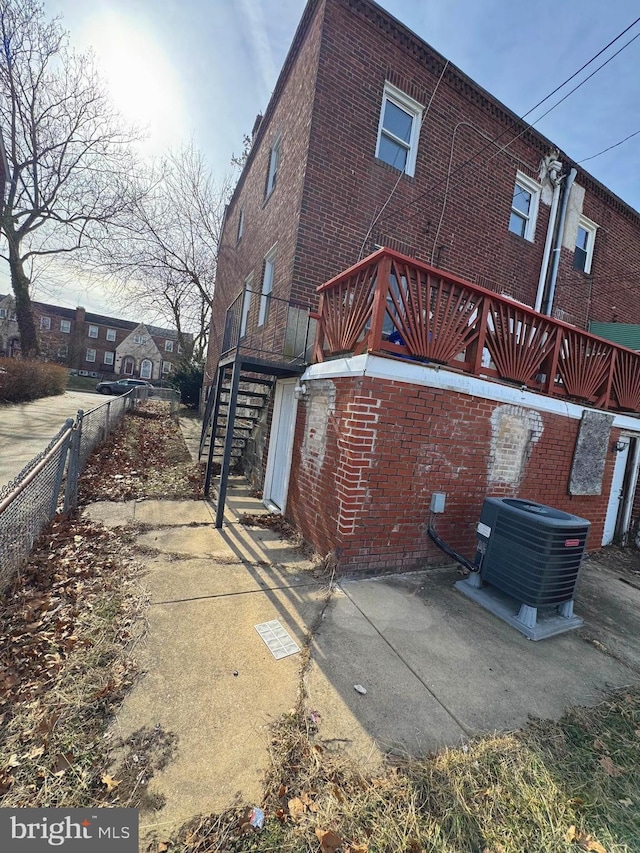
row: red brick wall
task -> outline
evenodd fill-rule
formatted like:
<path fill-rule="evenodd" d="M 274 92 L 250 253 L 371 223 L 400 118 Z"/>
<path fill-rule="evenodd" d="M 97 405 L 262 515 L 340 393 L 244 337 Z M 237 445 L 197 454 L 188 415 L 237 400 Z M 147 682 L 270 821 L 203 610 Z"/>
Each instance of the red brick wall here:
<path fill-rule="evenodd" d="M 608 454 L 601 496 L 569 496 L 567 491 L 579 421 L 562 416 L 537 412 L 463 394 L 392 381 L 363 377 L 306 382 L 309 395 L 299 406 L 287 511 L 302 533 L 321 553 L 336 549 L 340 571 L 407 570 L 422 565 L 435 564 L 447 559 L 429 540 L 426 532 L 431 494 L 435 491 L 447 493 L 446 512 L 437 518 L 437 528 L 443 539 L 471 559 L 475 550 L 475 532 L 484 496 L 521 496 L 551 505 L 591 520 L 590 549 L 600 547 L 614 460 L 613 454 Z M 329 400 L 329 406 L 318 406 L 319 399 Z"/>

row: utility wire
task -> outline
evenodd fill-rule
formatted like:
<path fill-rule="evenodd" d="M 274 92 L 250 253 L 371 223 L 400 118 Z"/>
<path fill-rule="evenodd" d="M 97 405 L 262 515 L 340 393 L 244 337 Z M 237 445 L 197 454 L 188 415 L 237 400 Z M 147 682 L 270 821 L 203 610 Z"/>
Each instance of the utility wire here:
<path fill-rule="evenodd" d="M 447 181 L 454 175 L 464 169 L 485 151 L 498 142 L 511 129 L 507 128 L 485 145 L 446 176 L 433 184 L 406 204 L 392 211 L 378 220 L 378 224 L 396 216 L 423 198 Z M 571 81 L 621 38 L 640 21 L 640 17 L 635 20 L 585 63 L 580 68 L 520 117 L 519 120 L 523 120 L 535 110 Z M 617 55 L 640 35 L 638 34 L 613 55 Z M 561 102 L 560 100 L 557 104 L 535 121 L 539 121 Z M 569 96 L 580 87 L 581 83 L 570 92 Z M 607 64 L 608 60 L 593 73 L 595 73 Z M 534 125 L 528 125 L 523 132 L 529 129 Z M 409 217 L 405 221 L 412 219 L 417 213 Z M 593 76 L 592 74 L 582 82 L 585 82 Z"/>
<path fill-rule="evenodd" d="M 579 164 L 586 162 L 595 158 L 621 145 L 628 140 L 640 134 L 640 130 L 637 130 L 624 138 L 618 142 L 602 150 L 595 154 L 576 162 Z"/>

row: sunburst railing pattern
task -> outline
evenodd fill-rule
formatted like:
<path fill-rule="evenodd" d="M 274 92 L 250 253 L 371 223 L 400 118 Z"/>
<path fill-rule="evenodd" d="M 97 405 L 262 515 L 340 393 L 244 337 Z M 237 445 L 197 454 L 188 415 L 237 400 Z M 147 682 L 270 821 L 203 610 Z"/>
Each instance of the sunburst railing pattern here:
<path fill-rule="evenodd" d="M 510 382 L 552 396 L 562 397 L 605 409 L 640 413 L 640 354 L 535 311 L 522 304 L 388 249 L 381 249 L 319 287 L 318 328 L 314 351 L 315 361 L 366 352 L 443 365 L 494 380 Z"/>

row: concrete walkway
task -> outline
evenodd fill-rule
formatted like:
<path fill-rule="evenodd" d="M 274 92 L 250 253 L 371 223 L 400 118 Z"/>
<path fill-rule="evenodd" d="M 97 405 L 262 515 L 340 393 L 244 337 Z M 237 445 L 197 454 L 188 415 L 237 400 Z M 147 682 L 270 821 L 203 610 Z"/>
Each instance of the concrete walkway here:
<path fill-rule="evenodd" d="M 61 395 L 42 398 L 28 403 L 0 405 L 0 486 L 12 480 L 32 458 L 44 449 L 64 424 L 66 418 L 75 418 L 79 408 L 87 411 L 104 402 L 104 398 L 94 393 L 68 391 Z"/>
<path fill-rule="evenodd" d="M 239 525 L 239 514 L 265 511 L 240 478 L 231 478 L 224 529 L 216 531 L 210 506 L 203 502 L 149 501 L 92 505 L 85 513 L 109 525 L 139 524 L 137 543 L 147 570 L 145 580 L 151 599 L 148 633 L 140 653 L 146 674 L 132 689 L 117 720 L 121 735 L 157 725 L 179 736 L 177 755 L 152 781 L 151 790 L 166 797 L 165 808 L 140 815 L 145 834 L 155 830 L 161 840 L 186 819 L 239 803 L 258 804 L 262 801 L 262 779 L 269 762 L 269 731 L 273 721 L 296 704 L 303 659 L 301 653 L 276 661 L 255 631 L 255 624 L 277 618 L 301 647 L 315 624 L 305 685 L 309 711 L 314 710 L 325 749 L 345 750 L 373 770 L 387 751 L 416 755 L 459 743 L 476 733 L 517 728 L 531 715 L 556 719 L 569 705 L 593 705 L 601 700 L 606 690 L 640 681 L 640 591 L 613 572 L 586 565 L 575 610 L 586 618 L 585 628 L 534 644 L 452 588 L 459 574 L 451 567 L 375 580 L 345 581 L 330 595 L 311 563 L 271 531 Z M 363 685 L 367 694 L 357 692 L 353 685 Z"/>

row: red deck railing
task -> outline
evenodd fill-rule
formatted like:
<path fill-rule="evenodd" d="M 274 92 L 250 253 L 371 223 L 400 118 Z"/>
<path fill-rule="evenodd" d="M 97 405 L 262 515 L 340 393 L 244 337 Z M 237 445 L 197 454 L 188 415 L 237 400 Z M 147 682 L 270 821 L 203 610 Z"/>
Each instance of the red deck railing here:
<path fill-rule="evenodd" d="M 314 360 L 319 361 L 338 356 L 366 352 L 444 365 L 479 376 L 511 382 L 548 395 L 566 398 L 600 408 L 633 412 L 640 412 L 640 354 L 537 312 L 510 299 L 388 249 L 382 249 L 319 287 L 320 298 Z"/>

